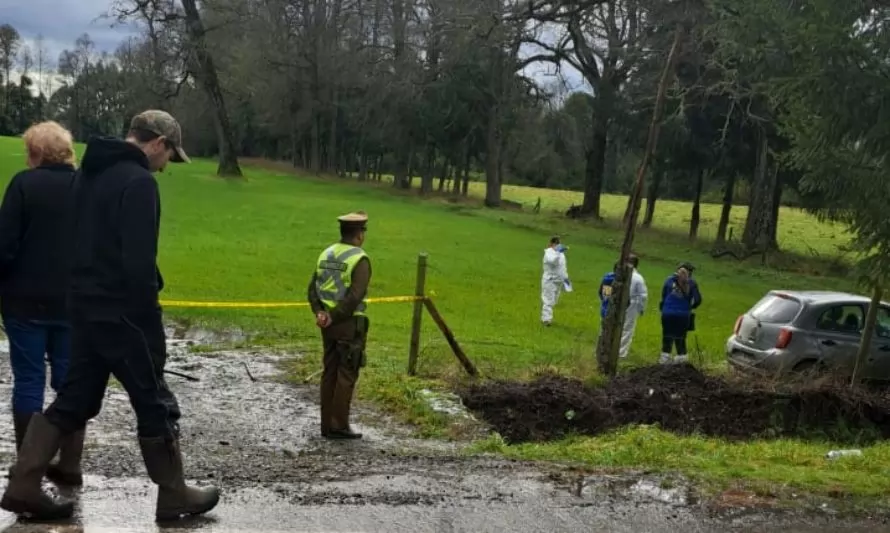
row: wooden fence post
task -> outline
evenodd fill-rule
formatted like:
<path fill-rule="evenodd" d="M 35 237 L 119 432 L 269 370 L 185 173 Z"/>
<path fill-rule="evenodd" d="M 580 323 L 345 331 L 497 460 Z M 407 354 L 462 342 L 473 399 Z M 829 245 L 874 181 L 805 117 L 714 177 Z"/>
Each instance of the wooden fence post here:
<path fill-rule="evenodd" d="M 424 305 L 423 301 L 425 297 L 425 282 L 428 256 L 425 252 L 418 255 L 415 295 L 418 299 L 414 303 L 408 367 L 408 375 L 415 375 L 420 341 L 421 325 Z"/>
<path fill-rule="evenodd" d="M 426 307 L 434 321 L 438 326 L 446 339 L 453 352 L 469 375 L 474 377 L 478 375 L 477 369 L 462 350 L 450 329 L 447 325 L 431 299 L 428 298 L 423 300 L 423 303 Z"/>

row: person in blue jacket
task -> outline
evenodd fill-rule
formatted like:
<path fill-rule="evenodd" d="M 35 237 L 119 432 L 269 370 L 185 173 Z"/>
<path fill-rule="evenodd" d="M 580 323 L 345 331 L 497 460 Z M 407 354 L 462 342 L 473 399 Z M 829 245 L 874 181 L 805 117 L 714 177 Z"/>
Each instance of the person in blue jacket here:
<path fill-rule="evenodd" d="M 614 266 L 612 271 L 605 274 L 599 287 L 598 293 L 601 303 L 600 313 L 602 321 L 605 319 L 612 294 L 612 288 L 615 278 L 615 273 L 618 268 L 618 262 Z"/>
<path fill-rule="evenodd" d="M 659 362 L 663 364 L 670 362 L 673 348 L 676 347 L 677 356 L 673 361 L 679 363 L 687 362 L 688 357 L 687 352 L 686 339 L 688 332 L 691 328 L 692 312 L 702 304 L 702 298 L 697 283 L 692 278 L 693 266 L 688 263 L 682 263 L 674 274 L 667 278 L 662 290 L 662 295 L 659 307 L 662 317 L 662 351 Z"/>
<path fill-rule="evenodd" d="M 605 274 L 601 281 L 598 291 L 598 295 L 601 301 L 600 310 L 600 315 L 601 319 L 600 324 L 600 331 L 597 340 L 597 352 L 603 339 L 602 334 L 609 303 L 612 295 L 612 288 L 615 278 L 615 273 L 618 268 L 618 263 L 615 263 L 612 271 Z"/>

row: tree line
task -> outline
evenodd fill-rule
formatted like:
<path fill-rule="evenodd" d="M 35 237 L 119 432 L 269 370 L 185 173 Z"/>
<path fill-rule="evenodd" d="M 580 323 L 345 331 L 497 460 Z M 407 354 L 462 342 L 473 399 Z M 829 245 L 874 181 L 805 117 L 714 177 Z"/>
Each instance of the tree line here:
<path fill-rule="evenodd" d="M 822 98 L 845 91 L 844 79 L 809 85 L 816 75 L 816 46 L 801 29 L 835 37 L 834 45 L 866 47 L 886 62 L 885 6 L 878 0 L 856 0 L 834 7 L 829 0 L 791 0 L 781 7 L 759 0 L 742 9 L 730 0 L 203 0 L 118 0 L 106 14 L 108 20 L 136 23 L 142 32 L 124 42 L 112 53 L 99 53 L 86 33 L 58 58 L 53 74 L 61 86 L 52 92 L 44 82 L 50 64 L 44 54 L 23 48 L 13 27 L 0 28 L 0 75 L 4 75 L 0 133 L 17 133 L 37 118 L 52 117 L 64 122 L 81 141 L 95 134 L 122 134 L 130 115 L 148 106 L 170 109 L 182 122 L 188 148 L 196 155 L 219 156 L 221 176 L 239 176 L 238 156 L 287 160 L 308 171 L 354 176 L 362 182 L 392 176 L 393 187 L 461 195 L 478 175 L 486 184 L 485 205 L 500 206 L 503 183 L 583 191 L 583 203 L 572 210 L 572 216 L 599 218 L 603 193 L 628 193 L 646 142 L 646 130 L 663 61 L 678 30 L 683 32 L 667 93 L 661 133 L 648 173 L 642 226 L 652 225 L 660 197 L 692 201 L 689 236 L 697 237 L 702 201 L 723 203 L 716 244 L 726 244 L 730 210 L 741 203 L 750 206 L 740 245 L 750 252 L 775 249 L 780 204 L 796 205 L 833 219 L 844 218 L 829 180 L 816 182 L 810 160 L 800 157 L 802 139 L 798 125 L 810 120 L 798 104 L 822 90 Z M 567 93 L 556 78 L 529 78 L 526 67 L 537 64 L 578 71 L 590 90 Z M 857 120 L 873 124 L 880 93 L 855 102 L 836 94 Z M 886 65 L 879 61 L 872 75 L 881 81 Z M 18 84 L 9 75 L 16 66 L 23 73 Z M 829 73 L 841 71 L 827 63 L 822 68 Z M 849 168 L 835 165 L 839 177 Z"/>

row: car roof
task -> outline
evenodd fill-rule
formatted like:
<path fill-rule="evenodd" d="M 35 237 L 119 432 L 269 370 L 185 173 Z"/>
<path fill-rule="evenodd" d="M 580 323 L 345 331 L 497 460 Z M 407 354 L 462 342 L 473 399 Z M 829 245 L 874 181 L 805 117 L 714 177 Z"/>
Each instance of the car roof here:
<path fill-rule="evenodd" d="M 806 291 L 784 290 L 772 290 L 769 294 L 784 294 L 805 302 L 812 304 L 821 304 L 840 303 L 844 302 L 849 303 L 869 303 L 871 300 L 867 297 L 846 292 L 838 291 Z M 888 305 L 886 301 L 881 304 Z"/>

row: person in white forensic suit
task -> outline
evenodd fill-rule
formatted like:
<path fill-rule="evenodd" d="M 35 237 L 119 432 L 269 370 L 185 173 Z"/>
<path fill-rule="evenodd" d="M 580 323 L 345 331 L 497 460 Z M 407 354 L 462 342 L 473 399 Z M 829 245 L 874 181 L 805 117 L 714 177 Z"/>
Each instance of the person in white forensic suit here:
<path fill-rule="evenodd" d="M 541 290 L 542 309 L 541 314 L 541 322 L 548 327 L 553 321 L 553 308 L 557 303 L 563 288 L 571 291 L 571 285 L 568 277 L 565 253 L 566 248 L 562 245 L 558 236 L 554 236 L 550 240 L 548 247 L 544 250 L 543 263 L 543 270 Z"/>
<path fill-rule="evenodd" d="M 619 354 L 621 358 L 627 357 L 631 346 L 638 317 L 644 313 L 648 299 L 648 293 L 645 281 L 642 275 L 638 272 L 639 258 L 632 253 L 627 260 L 632 269 L 632 276 L 631 280 L 629 302 L 626 310 L 621 338 Z"/>

